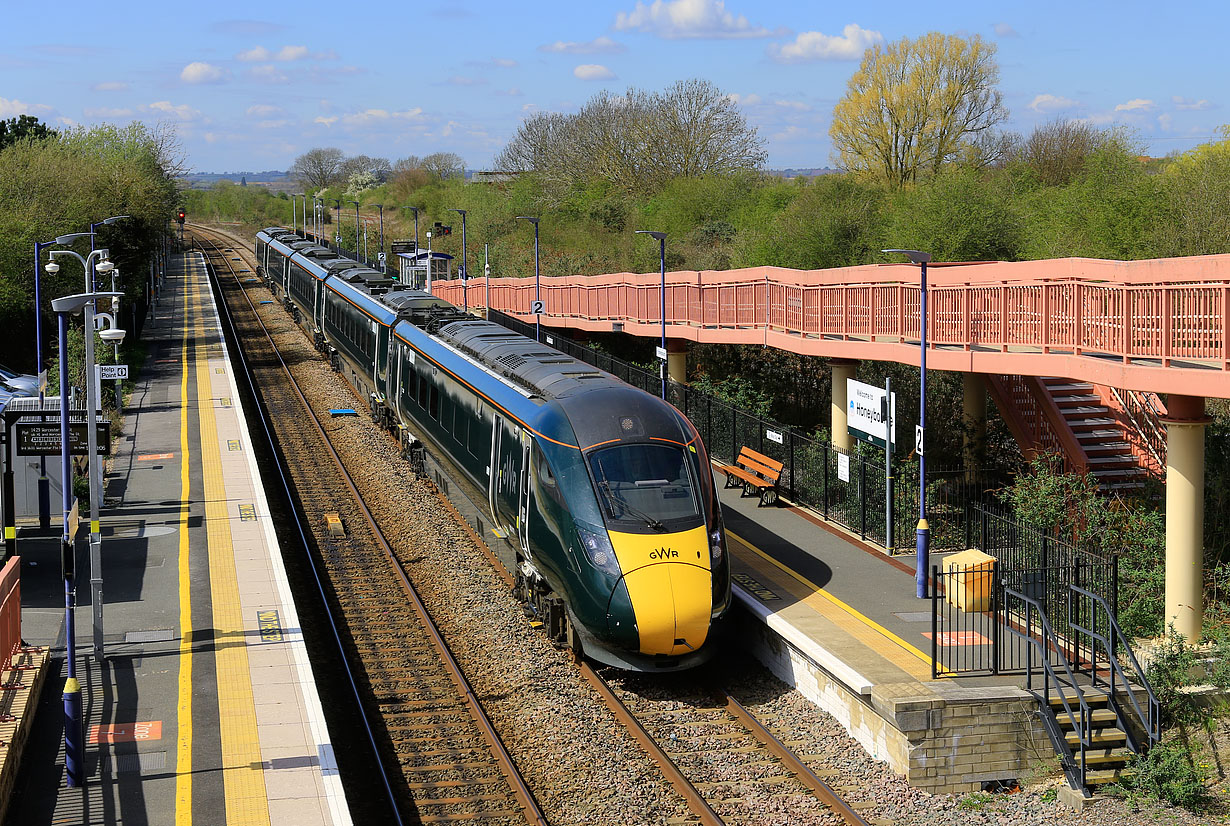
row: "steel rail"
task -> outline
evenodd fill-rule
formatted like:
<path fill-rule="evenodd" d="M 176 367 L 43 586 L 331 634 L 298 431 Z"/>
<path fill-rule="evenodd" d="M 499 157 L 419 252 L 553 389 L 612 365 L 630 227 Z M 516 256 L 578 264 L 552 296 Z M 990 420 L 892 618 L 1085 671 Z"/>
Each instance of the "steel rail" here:
<path fill-rule="evenodd" d="M 787 747 L 758 720 L 732 695 L 727 691 L 723 690 L 727 711 L 741 723 L 806 786 L 850 826 L 871 826 L 868 822 L 805 764 L 792 750 Z"/>
<path fill-rule="evenodd" d="M 275 354 L 307 416 L 325 447 L 381 550 L 395 570 L 402 589 L 413 606 L 487 743 L 494 755 L 528 821 L 538 826 L 547 826 L 547 821 L 489 718 L 479 702 L 463 672 L 366 504 L 289 368 L 247 294 L 243 289 L 244 296 Z M 238 283 L 238 276 L 222 254 L 224 261 Z M 200 234 L 208 232 L 193 228 Z M 217 242 L 211 241 L 217 249 Z"/>

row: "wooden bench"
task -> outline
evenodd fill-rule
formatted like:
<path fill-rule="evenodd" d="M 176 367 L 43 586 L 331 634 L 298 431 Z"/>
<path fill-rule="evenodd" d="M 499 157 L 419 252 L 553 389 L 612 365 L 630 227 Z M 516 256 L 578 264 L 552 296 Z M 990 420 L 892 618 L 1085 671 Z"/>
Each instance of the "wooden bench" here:
<path fill-rule="evenodd" d="M 759 506 L 775 504 L 778 498 L 777 484 L 784 466 L 782 463 L 744 446 L 734 464 L 718 466 L 720 470 L 726 474 L 725 488 L 744 487 L 741 496 L 753 495 L 757 491 L 760 497 Z"/>

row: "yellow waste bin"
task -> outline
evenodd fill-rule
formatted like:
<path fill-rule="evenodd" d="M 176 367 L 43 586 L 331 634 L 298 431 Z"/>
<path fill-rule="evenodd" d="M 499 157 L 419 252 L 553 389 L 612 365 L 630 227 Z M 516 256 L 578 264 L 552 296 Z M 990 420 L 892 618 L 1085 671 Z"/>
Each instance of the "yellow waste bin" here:
<path fill-rule="evenodd" d="M 993 570 L 995 558 L 976 549 L 969 549 L 952 555 L 943 561 L 945 600 L 964 612 L 980 612 L 990 609 Z"/>

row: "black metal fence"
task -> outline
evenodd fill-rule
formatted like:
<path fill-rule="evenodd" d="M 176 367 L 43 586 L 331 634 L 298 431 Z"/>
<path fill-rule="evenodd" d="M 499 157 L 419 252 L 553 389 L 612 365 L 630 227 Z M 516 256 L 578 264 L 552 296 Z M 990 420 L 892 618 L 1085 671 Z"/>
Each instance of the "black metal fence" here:
<path fill-rule="evenodd" d="M 1048 642 L 1054 666 L 1064 657 L 1076 669 L 1092 669 L 1098 658 L 1086 629 L 1092 622 L 1094 631 L 1107 637 L 1109 617 L 1090 616 L 1071 586 L 1099 596 L 1117 616 L 1118 560 L 1081 548 L 1077 544 L 1022 523 L 986 503 L 973 503 L 968 508 L 969 546 L 980 550 L 994 559 L 984 567 L 960 567 L 949 561 L 934 567 L 932 650 L 935 673 L 1024 673 L 1029 646 L 1023 637 L 1040 639 L 1029 617 L 1031 604 L 1045 616 L 1058 644 Z"/>
<path fill-rule="evenodd" d="M 886 470 L 883 451 L 873 448 L 846 453 L 827 442 L 767 418 L 747 412 L 708 393 L 668 380 L 666 397 L 693 422 L 713 459 L 733 464 L 744 445 L 783 463 L 778 489 L 785 498 L 815 510 L 869 542 L 885 547 L 913 550 L 918 513 L 918 461 L 900 459 L 893 464 L 893 537 L 887 542 Z M 1004 480 L 976 470 L 927 468 L 928 515 L 932 549 L 939 551 L 967 548 L 971 528 L 968 523 L 969 503 L 981 500 Z M 661 394 L 662 382 L 660 375 L 606 353 L 570 340 L 552 331 L 543 331 L 544 342 L 566 354 L 613 374 L 625 382 L 655 395 Z M 489 311 L 489 319 L 525 336 L 535 337 L 535 327 L 494 309 Z"/>

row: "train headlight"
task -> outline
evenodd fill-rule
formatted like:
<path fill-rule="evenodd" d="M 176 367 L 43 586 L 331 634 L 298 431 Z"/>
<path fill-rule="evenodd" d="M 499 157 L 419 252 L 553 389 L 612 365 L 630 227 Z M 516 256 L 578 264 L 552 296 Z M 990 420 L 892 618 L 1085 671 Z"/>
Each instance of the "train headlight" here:
<path fill-rule="evenodd" d="M 722 539 L 722 535 L 720 530 L 715 530 L 710 534 L 711 552 L 711 561 L 713 565 L 721 564 L 724 554 L 724 545 Z"/>
<path fill-rule="evenodd" d="M 618 577 L 622 573 L 608 536 L 578 527 L 577 530 L 585 555 L 594 566 L 614 577 Z"/>

